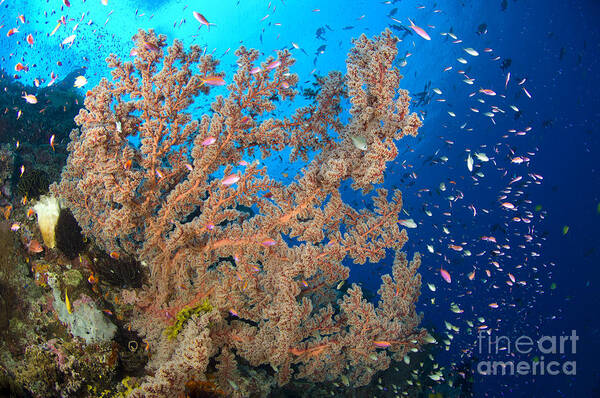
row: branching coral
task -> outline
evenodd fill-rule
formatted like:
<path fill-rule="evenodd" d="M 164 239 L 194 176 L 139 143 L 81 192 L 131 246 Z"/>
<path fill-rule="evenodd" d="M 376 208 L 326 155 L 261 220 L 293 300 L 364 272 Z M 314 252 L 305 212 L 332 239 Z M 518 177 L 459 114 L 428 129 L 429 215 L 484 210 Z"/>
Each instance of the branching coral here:
<path fill-rule="evenodd" d="M 71 132 L 70 155 L 60 183 L 51 188 L 65 199 L 84 231 L 108 251 L 137 258 L 149 266 L 150 283 L 139 296 L 131 324 L 146 336 L 153 351 L 154 376 L 141 385 L 136 397 L 182 392 L 188 380 L 204 381 L 213 373 L 220 389 L 231 395 L 245 396 L 254 388 L 248 379 L 265 380 L 274 376 L 255 372 L 262 365 L 270 365 L 280 385 L 294 377 L 323 382 L 343 377 L 355 386 L 367 384 L 374 373 L 389 366 L 389 351 L 401 357 L 423 343 L 426 332 L 418 328 L 419 319 L 414 306 L 420 292 L 419 255 L 410 264 L 400 250 L 408 238 L 397 222 L 402 206 L 402 193 L 376 189 L 373 211 L 357 210 L 342 201 L 340 184 L 351 179 L 353 188 L 368 192 L 384 179 L 385 164 L 398 156 L 394 141 L 416 133 L 421 121 L 408 110 L 410 99 L 406 91 L 398 89 L 401 76 L 392 63 L 396 55 L 396 39 L 388 30 L 371 40 L 361 35 L 348 55 L 346 75 L 334 71 L 325 78 L 313 104 L 297 109 L 291 116 L 275 118 L 275 97 L 282 101 L 293 100 L 298 77 L 289 71 L 294 61 L 286 50 L 259 63 L 260 52 L 242 47 L 236 51 L 238 69 L 226 87 L 227 97 L 216 96 L 209 111 L 197 121 L 187 111 L 197 95 L 225 82 L 223 74 L 217 72 L 218 62 L 193 45 L 187 53 L 177 39 L 167 48 L 165 37 L 142 31 L 135 36 L 134 62 L 124 62 L 110 55 L 113 81 L 103 80 L 86 95 L 85 107 L 75 119 L 80 128 Z M 366 301 L 359 286 L 352 286 L 343 296 L 335 287 L 350 276 L 344 258 L 359 263 L 382 261 L 389 249 L 396 251 L 392 277 L 384 277 L 378 306 Z M 290 160 L 302 159 L 308 163 L 288 186 L 268 176 L 267 170 L 248 160 L 259 151 L 263 157 L 291 148 Z M 163 333 L 180 310 L 196 306 L 208 298 L 211 308 L 190 317 L 171 342 Z M 341 100 L 348 95 L 351 105 L 349 123 L 341 123 Z"/>

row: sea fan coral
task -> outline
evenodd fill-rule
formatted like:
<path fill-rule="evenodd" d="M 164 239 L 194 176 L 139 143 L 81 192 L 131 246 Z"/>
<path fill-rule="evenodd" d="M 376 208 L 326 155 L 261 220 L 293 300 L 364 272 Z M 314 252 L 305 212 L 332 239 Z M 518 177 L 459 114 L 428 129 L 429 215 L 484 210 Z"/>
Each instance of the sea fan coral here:
<path fill-rule="evenodd" d="M 84 230 L 109 252 L 136 257 L 150 268 L 149 286 L 145 287 L 131 316 L 132 326 L 145 335 L 154 354 L 150 366 L 155 374 L 133 396 L 158 396 L 183 392 L 186 380 L 205 380 L 208 373 L 215 374 L 217 386 L 231 396 L 246 396 L 270 379 L 284 384 L 294 377 L 323 382 L 343 377 L 356 387 L 368 383 L 374 373 L 390 365 L 389 351 L 401 357 L 422 344 L 427 332 L 418 328 L 420 319 L 413 306 L 419 295 L 418 254 L 410 264 L 400 250 L 408 238 L 398 219 L 402 206 L 402 193 L 378 188 L 373 196 L 374 210 L 357 210 L 342 201 L 341 183 L 352 180 L 352 187 L 368 192 L 384 180 L 385 164 L 398 156 L 394 140 L 416 133 L 421 121 L 408 110 L 410 99 L 406 91 L 398 89 L 401 76 L 393 64 L 397 40 L 388 30 L 372 39 L 361 35 L 348 55 L 346 76 L 334 71 L 325 78 L 313 104 L 300 108 L 289 117 L 274 118 L 275 102 L 293 100 L 298 77 L 289 71 L 294 61 L 286 50 L 259 63 L 260 52 L 242 47 L 236 51 L 238 70 L 229 80 L 216 70 L 218 63 L 194 45 L 187 53 L 177 39 L 167 49 L 165 37 L 142 31 L 135 36 L 134 62 L 124 62 L 111 55 L 108 59 L 113 81 L 103 80 L 86 95 L 85 107 L 75 119 L 81 129 L 71 132 L 70 155 L 61 180 L 51 191 L 61 194 Z M 390 248 L 396 252 L 391 276 L 384 277 L 377 307 L 365 300 L 361 288 L 354 285 L 344 294 L 336 288 L 350 276 L 344 258 L 359 263 L 382 261 Z M 308 163 L 287 186 L 273 178 L 251 158 L 259 151 L 265 157 L 288 148 L 291 160 L 303 159 Z M 199 93 L 227 81 L 227 97 L 217 96 L 206 115 L 196 121 L 186 111 Z M 176 338 L 170 341 L 163 332 L 183 308 L 192 308 L 207 299 L 211 310 L 191 315 Z M 351 119 L 346 125 L 341 122 L 341 99 L 348 95 Z M 257 372 L 263 364 L 276 370 L 276 375 Z M 130 142 L 133 136 L 140 140 L 139 147 Z M 354 145 L 358 136 L 362 147 Z"/>

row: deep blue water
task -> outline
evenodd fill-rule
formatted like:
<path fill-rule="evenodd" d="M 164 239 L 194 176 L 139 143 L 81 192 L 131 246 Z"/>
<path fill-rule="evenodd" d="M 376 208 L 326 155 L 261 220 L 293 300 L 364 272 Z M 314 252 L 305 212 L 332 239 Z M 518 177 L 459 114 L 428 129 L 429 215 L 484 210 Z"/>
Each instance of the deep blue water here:
<path fill-rule="evenodd" d="M 11 72 L 19 61 L 30 66 L 29 73 L 18 73 L 22 83 L 32 84 L 35 78 L 49 81 L 51 72 L 63 77 L 76 68 L 85 67 L 89 88 L 108 73 L 103 60 L 111 51 L 126 59 L 132 46 L 131 37 L 139 28 L 152 29 L 188 44 L 199 44 L 220 58 L 226 75 L 231 77 L 235 62 L 234 51 L 240 44 L 260 49 L 266 56 L 281 48 L 290 48 L 298 61 L 292 70 L 300 75 L 300 87 L 311 81 L 311 73 L 324 74 L 331 69 L 345 70 L 344 60 L 353 36 L 378 34 L 389 25 L 409 25 L 408 18 L 428 32 L 430 41 L 397 29 L 399 57 L 406 57 L 401 85 L 414 95 L 423 92 L 423 101 L 412 108 L 423 114 L 424 124 L 417 138 L 400 141 L 398 163 L 390 164 L 384 186 L 403 190 L 405 209 L 419 227 L 408 230 L 410 240 L 404 249 L 423 253 L 423 284 L 419 310 L 424 312 L 424 324 L 444 333 L 446 321 L 459 327 L 448 348 L 436 358 L 445 367 L 466 361 L 512 360 L 505 350 L 497 354 L 478 353 L 477 333 L 466 321 L 488 326 L 492 336 L 531 337 L 570 335 L 573 329 L 579 338 L 575 353 L 548 354 L 545 360 L 576 361 L 576 375 L 475 375 L 475 392 L 477 397 L 600 397 L 599 334 L 600 235 L 599 112 L 599 1 L 478 1 L 474 2 L 390 1 L 233 1 L 210 2 L 109 0 L 106 7 L 98 0 L 72 0 L 68 10 L 59 0 L 45 1 L 4 0 L 0 6 L 0 44 L 3 68 Z M 352 266 L 351 279 L 376 292 L 380 275 L 390 270 L 391 257 L 379 265 Z M 198 10 L 215 26 L 198 28 L 191 11 Z M 268 159 L 273 175 L 296 168 Z M 17 16 L 23 14 L 27 22 L 16 35 L 7 38 L 8 29 L 20 25 Z M 348 189 L 344 198 L 360 207 L 364 198 Z M 542 353 L 535 351 L 515 357 L 530 362 Z M 451 274 L 453 283 L 447 284 L 439 274 L 440 266 Z M 60 43 L 71 34 L 77 34 L 72 46 L 60 47 Z M 63 14 L 69 22 L 49 36 Z M 26 45 L 25 38 L 30 32 L 36 40 L 33 46 Z M 467 169 L 467 156 L 475 159 L 472 173 Z M 514 203 L 516 210 L 502 209 L 501 202 Z M 531 159 L 520 164 L 510 161 L 518 156 Z M 497 106 L 493 119 L 482 114 Z M 475 153 L 485 153 L 489 161 L 477 160 Z M 477 49 L 479 56 L 469 55 L 463 48 Z M 451 312 L 451 303 L 456 303 L 463 313 Z M 530 224 L 511 220 L 531 216 Z M 481 236 L 493 236 L 498 244 L 482 240 Z M 467 85 L 459 69 L 475 82 Z M 495 96 L 484 95 L 479 89 L 494 90 Z M 452 250 L 449 245 L 462 246 L 463 251 Z M 505 90 L 505 80 L 508 72 L 512 75 Z M 499 198 L 509 186 L 506 199 Z M 433 293 L 426 284 L 436 285 Z M 475 270 L 473 281 L 467 276 Z"/>

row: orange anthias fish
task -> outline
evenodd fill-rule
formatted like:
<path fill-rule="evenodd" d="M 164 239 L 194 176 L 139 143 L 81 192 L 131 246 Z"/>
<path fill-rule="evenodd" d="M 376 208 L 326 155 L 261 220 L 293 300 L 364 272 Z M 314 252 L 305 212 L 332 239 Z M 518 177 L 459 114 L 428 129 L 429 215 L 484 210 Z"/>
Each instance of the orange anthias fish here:
<path fill-rule="evenodd" d="M 14 70 L 18 72 L 23 71 L 29 71 L 29 67 L 21 63 L 17 63 L 15 66 Z"/>
<path fill-rule="evenodd" d="M 223 78 L 222 77 L 214 76 L 210 76 L 212 77 L 201 78 L 202 82 L 207 85 L 210 86 L 222 86 L 226 84 Z"/>
<path fill-rule="evenodd" d="M 9 219 L 12 208 L 12 205 L 9 205 L 4 208 L 4 217 L 7 221 Z"/>
<path fill-rule="evenodd" d="M 462 251 L 463 249 L 463 247 L 459 245 L 449 244 L 448 246 L 449 248 L 454 250 L 457 251 Z"/>
<path fill-rule="evenodd" d="M 34 239 L 27 244 L 27 249 L 30 254 L 35 254 L 40 253 L 44 250 L 42 246 L 39 241 L 38 241 Z"/>
<path fill-rule="evenodd" d="M 97 283 L 98 282 L 98 278 L 95 276 L 93 272 L 92 272 L 88 278 L 88 282 L 93 285 Z"/>

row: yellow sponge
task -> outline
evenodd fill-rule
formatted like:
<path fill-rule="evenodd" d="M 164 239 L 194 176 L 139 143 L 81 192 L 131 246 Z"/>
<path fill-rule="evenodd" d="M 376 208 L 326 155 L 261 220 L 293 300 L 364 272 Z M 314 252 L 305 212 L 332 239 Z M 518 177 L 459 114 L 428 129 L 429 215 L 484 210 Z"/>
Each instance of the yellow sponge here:
<path fill-rule="evenodd" d="M 33 208 L 37 215 L 38 225 L 42 235 L 44 243 L 48 248 L 53 248 L 56 246 L 55 235 L 55 229 L 60 213 L 60 207 L 58 199 L 52 196 L 42 196 L 39 200 L 33 207 Z"/>

